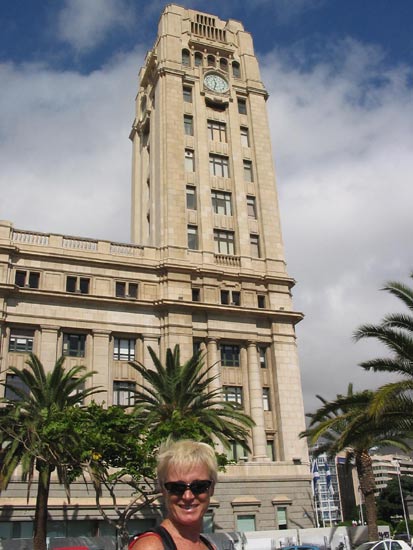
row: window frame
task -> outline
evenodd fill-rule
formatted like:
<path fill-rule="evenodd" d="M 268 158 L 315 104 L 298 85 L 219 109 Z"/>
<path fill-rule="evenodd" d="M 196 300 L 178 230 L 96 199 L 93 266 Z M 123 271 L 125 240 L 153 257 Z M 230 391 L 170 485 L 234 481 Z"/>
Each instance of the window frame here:
<path fill-rule="evenodd" d="M 233 231 L 217 229 L 214 229 L 214 246 L 216 254 L 231 255 L 235 255 L 235 234 Z"/>
<path fill-rule="evenodd" d="M 231 65 L 232 67 L 232 76 L 235 78 L 241 78 L 241 69 L 240 64 L 239 62 L 234 60 Z"/>
<path fill-rule="evenodd" d="M 113 405 L 118 406 L 127 407 L 131 407 L 135 404 L 134 393 L 136 389 L 136 382 L 128 380 L 113 380 L 112 388 L 113 400 Z"/>
<path fill-rule="evenodd" d="M 62 351 L 62 355 L 66 357 L 86 357 L 86 333 L 64 332 L 63 335 Z M 71 339 L 77 340 L 77 345 L 71 349 L 70 342 Z"/>
<path fill-rule="evenodd" d="M 239 368 L 241 365 L 240 351 L 240 347 L 238 344 L 224 343 L 226 342 L 220 344 L 220 359 L 222 367 L 234 367 Z"/>
<path fill-rule="evenodd" d="M 11 327 L 8 345 L 8 352 L 15 353 L 32 353 L 34 344 L 35 333 L 34 329 L 20 329 Z"/>
<path fill-rule="evenodd" d="M 130 337 L 114 336 L 113 355 L 113 359 L 119 361 L 135 361 L 136 338 Z M 127 353 L 121 351 L 126 349 L 126 347 L 122 347 L 122 342 L 127 342 Z"/>
<path fill-rule="evenodd" d="M 249 132 L 249 128 L 245 126 L 240 126 L 240 133 L 241 143 L 242 147 L 249 148 L 250 148 L 250 141 Z"/>
<path fill-rule="evenodd" d="M 183 48 L 181 52 L 181 64 L 186 67 L 190 67 L 191 65 L 190 52 L 188 49 L 184 48 Z"/>
<path fill-rule="evenodd" d="M 271 395 L 270 388 L 268 387 L 263 387 L 262 390 L 262 396 L 263 410 L 267 412 L 272 410 L 271 407 Z"/>
<path fill-rule="evenodd" d="M 193 136 L 194 135 L 194 131 L 193 116 L 188 114 L 184 114 L 184 131 L 185 135 L 189 136 Z"/>
<path fill-rule="evenodd" d="M 190 86 L 183 86 L 183 101 L 186 103 L 192 103 L 193 101 L 193 95 L 192 90 L 194 89 Z"/>
<path fill-rule="evenodd" d="M 224 385 L 223 388 L 224 397 L 224 401 L 235 404 L 241 408 L 242 408 L 244 404 L 243 393 L 243 387 L 234 385 Z"/>
<path fill-rule="evenodd" d="M 186 185 L 186 208 L 189 210 L 197 210 L 197 193 L 196 186 L 192 185 Z"/>
<path fill-rule="evenodd" d="M 252 161 L 247 159 L 243 159 L 243 171 L 244 181 L 248 183 L 253 183 L 254 181 L 253 168 Z"/>
<path fill-rule="evenodd" d="M 199 248 L 198 226 L 193 224 L 188 224 L 187 227 L 187 239 L 188 249 L 191 250 L 198 250 Z"/>
<path fill-rule="evenodd" d="M 251 234 L 250 235 L 250 245 L 251 257 L 254 258 L 261 258 L 261 254 L 260 239 L 258 234 L 253 233 Z"/>
<path fill-rule="evenodd" d="M 24 288 L 39 289 L 40 285 L 40 272 L 36 271 L 26 270 L 20 269 L 16 269 L 15 274 L 15 285 L 20 288 Z M 20 281 L 17 280 L 20 279 Z"/>
<path fill-rule="evenodd" d="M 227 126 L 225 122 L 220 121 L 216 120 L 208 119 L 207 122 L 208 136 L 210 141 L 214 141 L 222 143 L 227 143 Z"/>
<path fill-rule="evenodd" d="M 257 219 L 256 197 L 252 195 L 247 195 L 247 211 L 248 217 L 253 219 Z"/>
<path fill-rule="evenodd" d="M 65 291 L 69 293 L 80 294 L 90 294 L 90 286 L 91 278 L 79 275 L 66 275 L 66 282 Z"/>
<path fill-rule="evenodd" d="M 13 386 L 18 390 L 20 390 L 28 395 L 30 394 L 30 389 L 16 374 L 12 373 L 6 373 L 6 376 L 4 390 L 4 398 L 9 401 L 16 402 L 22 402 L 23 398 L 15 393 L 12 388 Z M 14 379 L 18 383 L 12 384 Z"/>
<path fill-rule="evenodd" d="M 232 192 L 223 191 L 216 189 L 211 189 L 211 197 L 213 212 L 220 215 L 231 216 L 233 215 L 232 210 Z"/>
<path fill-rule="evenodd" d="M 226 178 L 230 178 L 229 161 L 229 157 L 227 156 L 213 153 L 209 153 L 209 172 L 211 176 Z"/>
<path fill-rule="evenodd" d="M 193 149 L 185 148 L 184 158 L 185 168 L 185 172 L 190 173 L 195 172 L 195 153 Z"/>
<path fill-rule="evenodd" d="M 238 113 L 241 115 L 247 115 L 247 103 L 245 98 L 238 97 L 237 100 Z"/>

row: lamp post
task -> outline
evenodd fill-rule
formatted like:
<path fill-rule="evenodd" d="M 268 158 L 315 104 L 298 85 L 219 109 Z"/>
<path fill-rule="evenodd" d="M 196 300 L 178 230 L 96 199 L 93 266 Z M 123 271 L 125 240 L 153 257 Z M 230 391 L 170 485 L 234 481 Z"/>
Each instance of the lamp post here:
<path fill-rule="evenodd" d="M 406 527 L 406 532 L 408 536 L 409 541 L 410 539 L 410 533 L 409 529 L 408 520 L 405 503 L 402 490 L 401 481 L 400 462 L 394 459 L 393 463 L 396 467 L 396 474 L 398 478 L 398 482 L 399 486 L 400 496 L 402 504 L 403 510 L 404 519 Z"/>

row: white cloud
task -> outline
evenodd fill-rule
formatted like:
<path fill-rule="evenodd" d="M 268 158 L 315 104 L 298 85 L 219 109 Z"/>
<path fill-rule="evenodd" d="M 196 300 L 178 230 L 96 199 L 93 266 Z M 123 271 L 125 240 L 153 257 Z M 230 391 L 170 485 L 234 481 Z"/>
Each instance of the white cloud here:
<path fill-rule="evenodd" d="M 133 18 L 131 8 L 125 0 L 66 0 L 65 4 L 58 17 L 58 29 L 57 38 L 68 43 L 77 51 L 93 49 L 102 42 L 110 31 L 120 27 L 127 27 L 132 24 Z"/>
<path fill-rule="evenodd" d="M 294 291 L 295 307 L 306 314 L 304 321 L 297 327 L 306 411 L 318 405 L 313 396 L 318 393 L 330 399 L 340 392 L 345 392 L 348 382 L 354 382 L 359 389 L 376 386 L 386 378 L 366 372 L 356 365 L 366 357 L 385 355 L 385 349 L 373 343 L 352 343 L 351 335 L 360 323 L 379 321 L 384 313 L 401 309 L 398 301 L 377 291 L 387 279 L 406 280 L 413 266 L 412 244 L 410 239 L 413 187 L 410 182 L 413 171 L 413 129 L 411 122 L 413 111 L 412 89 L 408 84 L 411 74 L 404 66 L 383 71 L 380 66 L 380 51 L 350 41 L 336 45 L 344 52 L 340 64 L 318 64 L 312 71 L 300 72 L 275 53 L 263 60 L 263 77 L 270 93 L 269 107 L 288 267 L 289 273 L 299 281 Z"/>

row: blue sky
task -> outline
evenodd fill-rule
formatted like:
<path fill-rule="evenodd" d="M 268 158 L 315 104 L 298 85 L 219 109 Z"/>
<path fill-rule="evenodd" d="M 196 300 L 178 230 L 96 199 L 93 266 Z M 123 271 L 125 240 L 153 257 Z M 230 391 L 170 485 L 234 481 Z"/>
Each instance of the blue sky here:
<path fill-rule="evenodd" d="M 307 315 L 297 329 L 306 411 L 316 406 L 315 393 L 331 399 L 352 381 L 358 389 L 373 387 L 386 379 L 362 371 L 356 363 L 384 352 L 378 345 L 352 342 L 351 334 L 360 323 L 378 321 L 385 312 L 399 309 L 398 303 L 378 290 L 389 279 L 407 281 L 412 268 L 413 138 L 413 2 L 409 0 L 209 0 L 196 0 L 181 4 L 226 18 L 240 19 L 252 34 L 264 82 L 270 94 L 268 105 L 288 271 L 298 281 L 294 291 L 294 307 Z M 131 148 L 128 136 L 133 118 L 138 71 L 154 39 L 163 3 L 125 0 L 19 0 L 1 3 L 0 64 L 0 218 L 12 221 L 17 228 L 121 241 L 129 241 Z"/>

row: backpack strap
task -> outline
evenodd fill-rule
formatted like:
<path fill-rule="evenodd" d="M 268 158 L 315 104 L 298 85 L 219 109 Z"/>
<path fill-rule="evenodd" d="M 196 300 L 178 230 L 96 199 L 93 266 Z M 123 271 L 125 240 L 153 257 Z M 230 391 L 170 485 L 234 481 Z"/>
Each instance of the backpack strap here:
<path fill-rule="evenodd" d="M 162 540 L 163 545 L 165 550 L 178 550 L 170 534 L 166 529 L 159 525 L 159 526 L 148 530 L 142 533 L 135 535 L 131 541 L 128 546 L 128 550 L 132 550 L 135 542 L 141 538 L 153 535 Z"/>
<path fill-rule="evenodd" d="M 217 550 L 216 548 L 208 538 L 202 535 L 200 535 L 200 537 L 201 541 L 205 544 L 208 549 L 209 550 Z"/>

